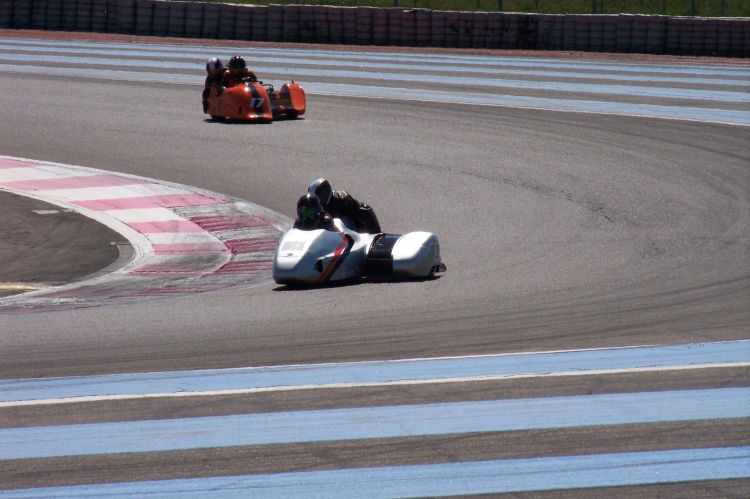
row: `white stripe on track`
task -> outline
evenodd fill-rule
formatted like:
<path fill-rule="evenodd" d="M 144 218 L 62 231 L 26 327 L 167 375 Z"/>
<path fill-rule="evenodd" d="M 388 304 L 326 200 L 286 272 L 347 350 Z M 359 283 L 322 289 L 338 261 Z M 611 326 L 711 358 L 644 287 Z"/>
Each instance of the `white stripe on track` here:
<path fill-rule="evenodd" d="M 102 174 L 99 172 L 85 172 L 69 170 L 70 171 L 63 171 L 58 168 L 53 168 L 43 165 L 36 166 L 31 164 L 27 167 L 0 169 L 0 183 L 19 181 L 31 181 L 59 179 L 73 177 L 77 177 L 92 176 Z"/>
<path fill-rule="evenodd" d="M 750 125 L 750 112 L 746 111 L 708 108 L 627 103 L 605 100 L 558 99 L 486 93 L 443 91 L 362 85 L 357 85 L 313 82 L 302 84 L 308 94 L 409 101 L 459 104 L 542 110 L 562 112 L 588 113 L 715 123 L 745 126 Z M 192 85 L 202 85 L 203 77 L 196 75 L 164 74 L 153 72 L 138 72 L 92 69 L 47 67 L 26 67 L 23 73 L 50 76 L 74 77 L 162 84 L 168 77 L 171 84 Z M 18 67 L 0 64 L 0 72 L 19 72 Z"/>
<path fill-rule="evenodd" d="M 184 195 L 193 194 L 191 190 L 160 184 L 132 184 L 134 185 L 90 188 L 58 189 L 51 193 L 55 198 L 69 202 L 101 200 L 102 199 L 123 199 L 139 197 L 164 196 L 171 195 Z"/>
<path fill-rule="evenodd" d="M 464 87 L 471 86 L 510 90 L 529 90 L 559 92 L 574 94 L 597 94 L 633 97 L 646 97 L 670 99 L 745 103 L 750 102 L 750 98 L 746 92 L 711 89 L 696 89 L 677 87 L 667 87 L 641 82 L 637 84 L 626 77 L 618 79 L 619 84 L 557 81 L 547 81 L 532 79 L 493 78 L 488 75 L 478 76 L 462 76 L 454 75 L 447 77 L 431 74 L 387 72 L 374 68 L 368 71 L 366 67 L 359 70 L 350 70 L 323 68 L 283 66 L 263 66 L 255 64 L 253 68 L 256 73 L 289 77 L 298 80 L 302 79 L 331 78 L 385 80 L 392 83 L 439 84 L 449 86 Z M 121 67 L 135 67 L 142 68 L 146 61 L 140 61 L 91 57 L 73 57 L 47 56 L 45 62 L 80 66 L 84 64 Z M 168 62 L 158 65 L 159 69 L 194 70 L 201 64 Z M 0 54 L 0 61 L 21 61 L 27 58 Z M 23 73 L 30 66 L 23 66 L 17 70 Z M 165 81 L 170 81 L 172 76 L 166 75 Z M 441 71 L 438 67 L 433 71 Z"/>
<path fill-rule="evenodd" d="M 78 177 L 98 175 L 92 172 L 86 173 L 79 173 L 62 172 L 58 169 L 53 170 L 49 168 L 37 168 L 30 166 L 26 168 L 8 168 L 0 169 L 0 184 L 7 182 L 15 182 L 21 180 L 50 180 L 71 177 Z"/>
<path fill-rule="evenodd" d="M 443 358 L 356 362 L 351 363 L 299 365 L 151 373 L 141 373 L 38 379 L 0 380 L 0 407 L 54 404 L 129 399 L 228 395 L 280 391 L 471 382 L 544 377 L 636 373 L 697 369 L 745 367 L 750 366 L 750 340 L 707 343 L 547 352 L 539 352 Z"/>
<path fill-rule="evenodd" d="M 176 233 L 153 233 L 146 236 L 152 244 L 181 244 L 185 243 L 196 244 L 208 244 L 217 242 L 216 236 L 205 232 L 178 232 Z"/>
<path fill-rule="evenodd" d="M 106 214 L 124 223 L 137 223 L 150 222 L 173 221 L 188 221 L 184 218 L 168 208 L 138 208 L 136 209 L 106 210 Z"/>
<path fill-rule="evenodd" d="M 341 68 L 353 68 L 377 71 L 427 71 L 438 72 L 442 75 L 451 74 L 501 75 L 588 80 L 610 80 L 634 82 L 700 84 L 706 85 L 750 87 L 750 79 L 725 79 L 716 77 L 727 75 L 716 74 L 709 78 L 702 78 L 694 75 L 650 74 L 643 75 L 596 71 L 586 69 L 568 68 L 566 72 L 554 67 L 539 69 L 530 62 L 528 69 L 508 69 L 500 63 L 494 67 L 472 65 L 468 63 L 462 64 L 414 64 L 424 61 L 415 55 L 413 60 L 393 61 L 384 55 L 383 62 L 364 61 L 353 56 L 347 59 L 335 58 L 314 59 L 309 56 L 273 57 L 264 56 L 262 51 L 253 50 L 246 58 L 254 67 L 261 63 L 288 68 L 293 65 L 305 67 L 323 66 Z M 50 53 L 79 54 L 80 60 L 74 57 L 60 58 L 47 62 L 64 62 L 80 64 L 112 64 L 135 67 L 143 67 L 155 62 L 142 57 L 161 57 L 167 60 L 159 62 L 159 68 L 170 67 L 177 69 L 193 69 L 201 63 L 207 52 L 181 52 L 126 50 L 110 50 L 93 47 L 87 49 L 73 48 L 45 47 L 41 52 Z M 28 61 L 28 54 L 0 53 L 0 60 Z M 0 50 L 31 50 L 31 47 L 18 47 L 0 44 Z M 91 56 L 114 56 L 118 59 L 105 59 Z M 175 63 L 176 60 L 193 60 L 189 63 Z M 228 59 L 230 53 L 218 55 L 223 59 Z"/>
<path fill-rule="evenodd" d="M 23 46 L 46 48 L 69 47 L 76 47 L 90 53 L 97 53 L 100 48 L 118 50 L 141 51 L 143 56 L 161 52 L 167 57 L 180 56 L 200 58 L 201 68 L 204 59 L 219 54 L 233 54 L 246 51 L 250 60 L 253 54 L 280 56 L 286 58 L 299 57 L 305 59 L 318 58 L 321 65 L 327 60 L 380 61 L 416 61 L 440 65 L 485 66 L 569 69 L 576 71 L 610 71 L 642 74 L 649 73 L 682 74 L 712 76 L 729 76 L 750 77 L 750 65 L 733 67 L 717 64 L 687 64 L 683 62 L 663 63 L 650 63 L 580 59 L 533 57 L 452 54 L 436 53 L 408 53 L 379 51 L 344 51 L 309 49 L 293 49 L 258 47 L 250 44 L 246 47 L 239 47 L 200 45 L 136 44 L 88 42 L 5 39 L 2 44 L 11 45 L 18 50 Z"/>
<path fill-rule="evenodd" d="M 334 383 L 322 385 L 301 385 L 211 391 L 150 393 L 127 395 L 108 395 L 1 402 L 0 407 L 16 407 L 111 401 L 148 399 L 227 396 L 290 391 L 297 391 L 331 389 L 343 389 L 377 387 L 388 387 L 480 382 L 536 378 L 551 378 L 558 377 L 648 373 L 653 372 L 684 371 L 715 368 L 725 368 L 750 367 L 750 362 L 743 363 L 711 364 L 685 366 L 629 369 L 594 370 L 585 372 L 573 371 L 540 374 L 446 378 L 423 380 L 407 380 L 386 382 Z"/>
<path fill-rule="evenodd" d="M 744 89 L 750 83 L 748 66 L 730 67 L 715 65 L 655 64 L 504 56 L 473 56 L 442 54 L 412 54 L 381 52 L 345 52 L 324 50 L 247 47 L 248 60 L 256 56 L 255 69 L 274 77 L 304 78 L 303 85 L 309 94 L 461 104 L 619 115 L 745 125 L 750 124 L 750 113 L 740 107 L 716 109 L 694 106 L 697 100 L 739 104 L 749 102 L 746 92 L 721 90 L 730 83 Z M 237 52 L 237 47 L 66 42 L 27 40 L 8 40 L 0 45 L 0 58 L 27 60 L 29 54 L 14 54 L 13 51 L 45 51 L 78 54 L 79 57 L 49 56 L 48 60 L 74 65 L 68 68 L 25 65 L 21 70 L 25 73 L 145 82 L 199 85 L 203 81 L 202 66 L 205 56 Z M 457 74 L 440 80 L 441 84 L 456 85 L 457 89 L 476 86 L 494 87 L 495 93 L 472 92 L 398 87 L 407 81 L 410 87 L 423 86 L 436 80 L 435 75 L 415 74 L 419 71 L 439 71 L 444 75 L 446 69 Z M 82 62 L 137 67 L 153 65 L 158 72 L 121 71 L 81 67 Z M 572 97 L 523 96 L 503 94 L 504 89 L 531 89 L 541 92 L 558 91 L 567 93 Z M 329 83 L 314 81 L 321 77 L 358 78 L 378 83 L 372 85 Z M 659 105 L 617 101 L 618 96 L 628 96 L 625 100 L 642 97 L 665 98 L 668 105 Z M 17 64 L 0 64 L 0 72 L 19 71 Z M 169 73 L 167 68 L 194 70 L 196 75 Z M 466 76 L 474 70 L 488 77 Z M 681 84 L 681 88 L 668 88 L 669 81 Z M 571 84 L 566 78 L 590 81 Z M 578 99 L 584 94 L 601 100 Z M 529 78 L 509 79 L 508 75 L 521 75 Z M 384 77 L 388 78 L 389 87 L 381 86 Z M 166 54 L 171 55 L 167 61 L 158 62 Z M 347 66 L 358 71 L 334 69 Z M 539 77 L 561 81 L 537 81 Z M 292 67 L 296 60 L 302 64 Z M 593 83 L 598 77 L 602 83 Z M 259 66 L 258 62 L 272 65 Z"/>

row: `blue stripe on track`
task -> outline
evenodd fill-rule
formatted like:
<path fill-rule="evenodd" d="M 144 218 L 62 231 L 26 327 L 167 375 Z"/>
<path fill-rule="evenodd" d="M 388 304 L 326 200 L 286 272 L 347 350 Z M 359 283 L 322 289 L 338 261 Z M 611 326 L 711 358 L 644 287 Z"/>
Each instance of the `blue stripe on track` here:
<path fill-rule="evenodd" d="M 386 438 L 594 426 L 740 418 L 750 417 L 750 388 L 725 388 L 719 389 L 632 393 L 428 404 L 249 414 L 161 420 L 0 429 L 0 460 L 139 452 L 154 452 L 191 449 L 290 443 Z"/>
<path fill-rule="evenodd" d="M 750 125 L 750 112 L 734 110 L 693 107 L 621 103 L 609 100 L 598 101 L 571 99 L 559 99 L 484 93 L 473 93 L 462 91 L 438 91 L 422 89 L 408 89 L 391 87 L 304 82 L 303 86 L 307 94 L 330 95 L 344 97 L 356 97 L 446 103 L 466 105 L 480 105 L 558 111 L 607 114 L 720 123 L 743 125 Z M 155 72 L 140 72 L 93 69 L 32 66 L 23 66 L 0 64 L 0 73 L 9 73 L 38 74 L 46 76 L 57 76 L 164 84 L 167 80 L 171 84 L 202 85 L 204 78 L 199 75 L 190 75 Z"/>
<path fill-rule="evenodd" d="M 0 497 L 23 499 L 42 497 L 48 498 L 117 497 L 177 497 L 186 498 L 221 497 L 226 499 L 251 497 L 258 498 L 380 498 L 502 493 L 636 485 L 746 478 L 750 477 L 750 447 L 727 447 L 660 451 L 465 462 L 427 465 L 350 469 L 166 480 L 0 491 Z"/>
<path fill-rule="evenodd" d="M 254 51 L 247 58 L 252 67 L 260 63 L 275 64 L 288 67 L 292 65 L 311 66 L 352 67 L 371 70 L 431 71 L 446 74 L 468 74 L 530 76 L 539 77 L 596 80 L 610 80 L 634 82 L 700 84 L 716 86 L 733 86 L 750 87 L 750 79 L 722 79 L 715 76 L 702 78 L 691 75 L 672 75 L 666 76 L 610 73 L 588 70 L 583 72 L 579 70 L 557 71 L 551 69 L 511 69 L 500 67 L 473 67 L 462 65 L 409 64 L 409 61 L 394 62 L 368 62 L 360 60 L 314 59 L 307 54 L 303 56 L 269 57 Z M 45 47 L 42 52 L 60 54 L 95 54 L 99 56 L 116 56 L 117 65 L 137 67 L 144 67 L 150 64 L 160 67 L 173 67 L 177 69 L 193 69 L 203 65 L 203 59 L 207 57 L 206 52 L 195 52 L 151 51 L 146 53 L 140 50 L 84 48 Z M 0 59 L 28 60 L 28 54 L 17 54 L 11 55 L 2 51 L 22 50 L 27 51 L 31 48 L 0 43 Z M 79 64 L 100 64 L 96 58 L 82 57 L 75 62 Z M 216 54 L 223 60 L 229 60 L 230 53 Z M 191 63 L 175 65 L 174 60 L 191 60 Z M 166 58 L 165 62 L 142 58 L 157 58 Z M 135 58 L 129 61 L 122 59 L 124 57 Z"/>
<path fill-rule="evenodd" d="M 581 100 L 466 92 L 462 91 L 446 91 L 324 83 L 305 83 L 304 87 L 308 93 L 337 96 L 364 97 L 386 99 L 449 103 L 467 105 L 483 105 L 542 110 L 622 115 L 649 118 L 661 118 L 723 123 L 742 125 L 750 125 L 750 111 L 745 111 L 673 105 L 659 105 L 615 102 L 611 100 Z"/>
<path fill-rule="evenodd" d="M 104 43 L 10 39 L 4 39 L 3 44 L 12 45 L 15 50 L 20 50 L 22 46 L 37 47 L 42 53 L 46 48 L 65 47 L 81 48 L 93 52 L 100 48 L 107 49 L 143 50 L 143 56 L 156 52 L 167 52 L 171 57 L 175 54 L 188 54 L 202 59 L 224 53 L 233 55 L 239 52 L 251 59 L 255 55 L 274 55 L 285 57 L 317 58 L 331 60 L 346 60 L 417 61 L 441 65 L 448 64 L 455 65 L 500 66 L 623 72 L 642 74 L 649 73 L 684 74 L 710 76 L 729 76 L 750 77 L 750 69 L 746 66 L 730 67 L 719 65 L 704 65 L 686 64 L 682 62 L 670 64 L 666 63 L 646 64 L 627 62 L 595 61 L 552 58 L 507 56 L 471 55 L 458 55 L 427 53 L 409 53 L 358 51 L 347 51 L 254 47 L 250 44 L 246 47 L 233 47 L 188 45 Z"/>
<path fill-rule="evenodd" d="M 136 395 L 153 393 L 204 392 L 318 385 L 374 384 L 391 382 L 472 378 L 492 378 L 516 376 L 573 373 L 642 369 L 685 368 L 698 365 L 705 366 L 750 362 L 750 340 L 660 346 L 621 348 L 541 353 L 527 353 L 413 360 L 377 361 L 333 364 L 285 366 L 145 373 L 21 380 L 0 380 L 0 401 L 36 400 L 104 395 Z"/>
<path fill-rule="evenodd" d="M 626 96 L 709 101 L 713 102 L 750 103 L 750 93 L 746 92 L 663 87 L 654 85 L 601 84 L 576 82 L 520 80 L 471 76 L 461 76 L 439 77 L 435 75 L 413 74 L 406 73 L 325 69 L 318 69 L 307 67 L 279 67 L 254 65 L 253 70 L 259 74 L 271 74 L 299 79 L 306 77 L 369 79 L 384 79 L 390 82 L 440 84 L 450 86 L 475 86 L 499 89 L 538 90 L 573 93 L 601 94 Z M 53 63 L 79 65 L 84 64 L 94 64 L 121 67 L 143 67 L 148 61 L 127 60 L 112 58 L 55 56 L 44 56 L 45 63 Z M 202 66 L 203 61 L 191 63 L 166 61 L 153 64 L 156 69 L 196 69 Z M 24 62 L 29 60 L 27 55 L 5 54 L 0 53 L 0 60 Z M 17 69 L 24 73 L 27 67 L 23 66 Z M 163 81 L 169 81 L 170 75 Z"/>

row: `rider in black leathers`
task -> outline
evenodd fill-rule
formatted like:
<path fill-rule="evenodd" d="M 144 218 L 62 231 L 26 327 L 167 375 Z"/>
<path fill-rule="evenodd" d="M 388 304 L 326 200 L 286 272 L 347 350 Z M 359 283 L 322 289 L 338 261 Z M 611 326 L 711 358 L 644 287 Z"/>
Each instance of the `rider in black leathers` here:
<path fill-rule="evenodd" d="M 375 234 L 382 232 L 378 219 L 374 211 L 370 206 L 363 202 L 358 201 L 345 191 L 333 191 L 330 183 L 325 178 L 320 178 L 313 181 L 308 188 L 308 193 L 316 195 L 319 199 L 324 210 L 329 213 L 332 217 L 345 219 L 354 225 L 352 229 L 358 232 Z"/>

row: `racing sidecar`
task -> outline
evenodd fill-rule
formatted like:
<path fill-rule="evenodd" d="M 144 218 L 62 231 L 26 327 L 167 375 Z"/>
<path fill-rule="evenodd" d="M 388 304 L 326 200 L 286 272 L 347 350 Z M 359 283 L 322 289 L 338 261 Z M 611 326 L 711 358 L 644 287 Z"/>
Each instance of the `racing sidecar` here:
<path fill-rule="evenodd" d="M 249 121 L 262 121 L 269 122 L 276 118 L 296 118 L 305 113 L 306 103 L 305 93 L 301 86 L 293 81 L 283 84 L 280 91 L 275 91 L 272 85 L 265 84 L 261 81 L 252 81 L 248 79 L 242 84 L 233 86 L 220 91 L 218 86 L 212 85 L 208 99 L 208 108 L 207 113 L 214 119 L 225 119 Z"/>
<path fill-rule="evenodd" d="M 319 285 L 327 282 L 348 280 L 363 277 L 368 277 L 389 280 L 431 278 L 436 272 L 446 272 L 446 266 L 441 262 L 439 243 L 436 235 L 428 232 L 411 232 L 403 235 L 395 234 L 363 234 L 351 230 L 339 219 L 333 219 L 337 230 L 304 230 L 292 228 L 283 235 L 278 245 L 273 264 L 273 278 L 277 284 L 306 285 Z"/>

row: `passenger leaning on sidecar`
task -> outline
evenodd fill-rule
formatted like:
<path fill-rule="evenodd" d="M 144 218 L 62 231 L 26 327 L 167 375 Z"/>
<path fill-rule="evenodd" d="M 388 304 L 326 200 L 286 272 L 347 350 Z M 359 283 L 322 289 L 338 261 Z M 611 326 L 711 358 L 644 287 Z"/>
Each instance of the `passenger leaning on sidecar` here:
<path fill-rule="evenodd" d="M 299 198 L 297 205 L 297 217 L 294 224 L 294 228 L 305 230 L 314 230 L 319 229 L 334 230 L 338 230 L 334 225 L 332 216 L 323 210 L 322 206 L 318 197 L 313 194 L 308 193 Z"/>
<path fill-rule="evenodd" d="M 211 87 L 215 85 L 219 93 L 221 92 L 222 83 L 225 69 L 220 59 L 216 57 L 212 57 L 207 61 L 206 66 L 207 76 L 204 85 L 203 95 L 202 96 L 203 108 L 204 114 L 208 109 L 208 98 L 210 94 Z"/>
<path fill-rule="evenodd" d="M 227 68 L 224 72 L 223 78 L 224 80 L 224 86 L 230 87 L 244 83 L 245 79 L 250 79 L 250 81 L 254 82 L 258 81 L 256 75 L 248 68 L 244 59 L 240 56 L 233 56 L 230 60 Z"/>
<path fill-rule="evenodd" d="M 357 232 L 375 234 L 382 232 L 378 219 L 373 209 L 365 203 L 357 200 L 345 191 L 333 191 L 330 183 L 325 178 L 320 178 L 313 181 L 308 188 L 308 193 L 316 195 L 319 199 L 323 209 L 333 217 L 337 218 L 344 219 L 346 223 L 350 223 L 354 225 L 353 230 Z"/>

